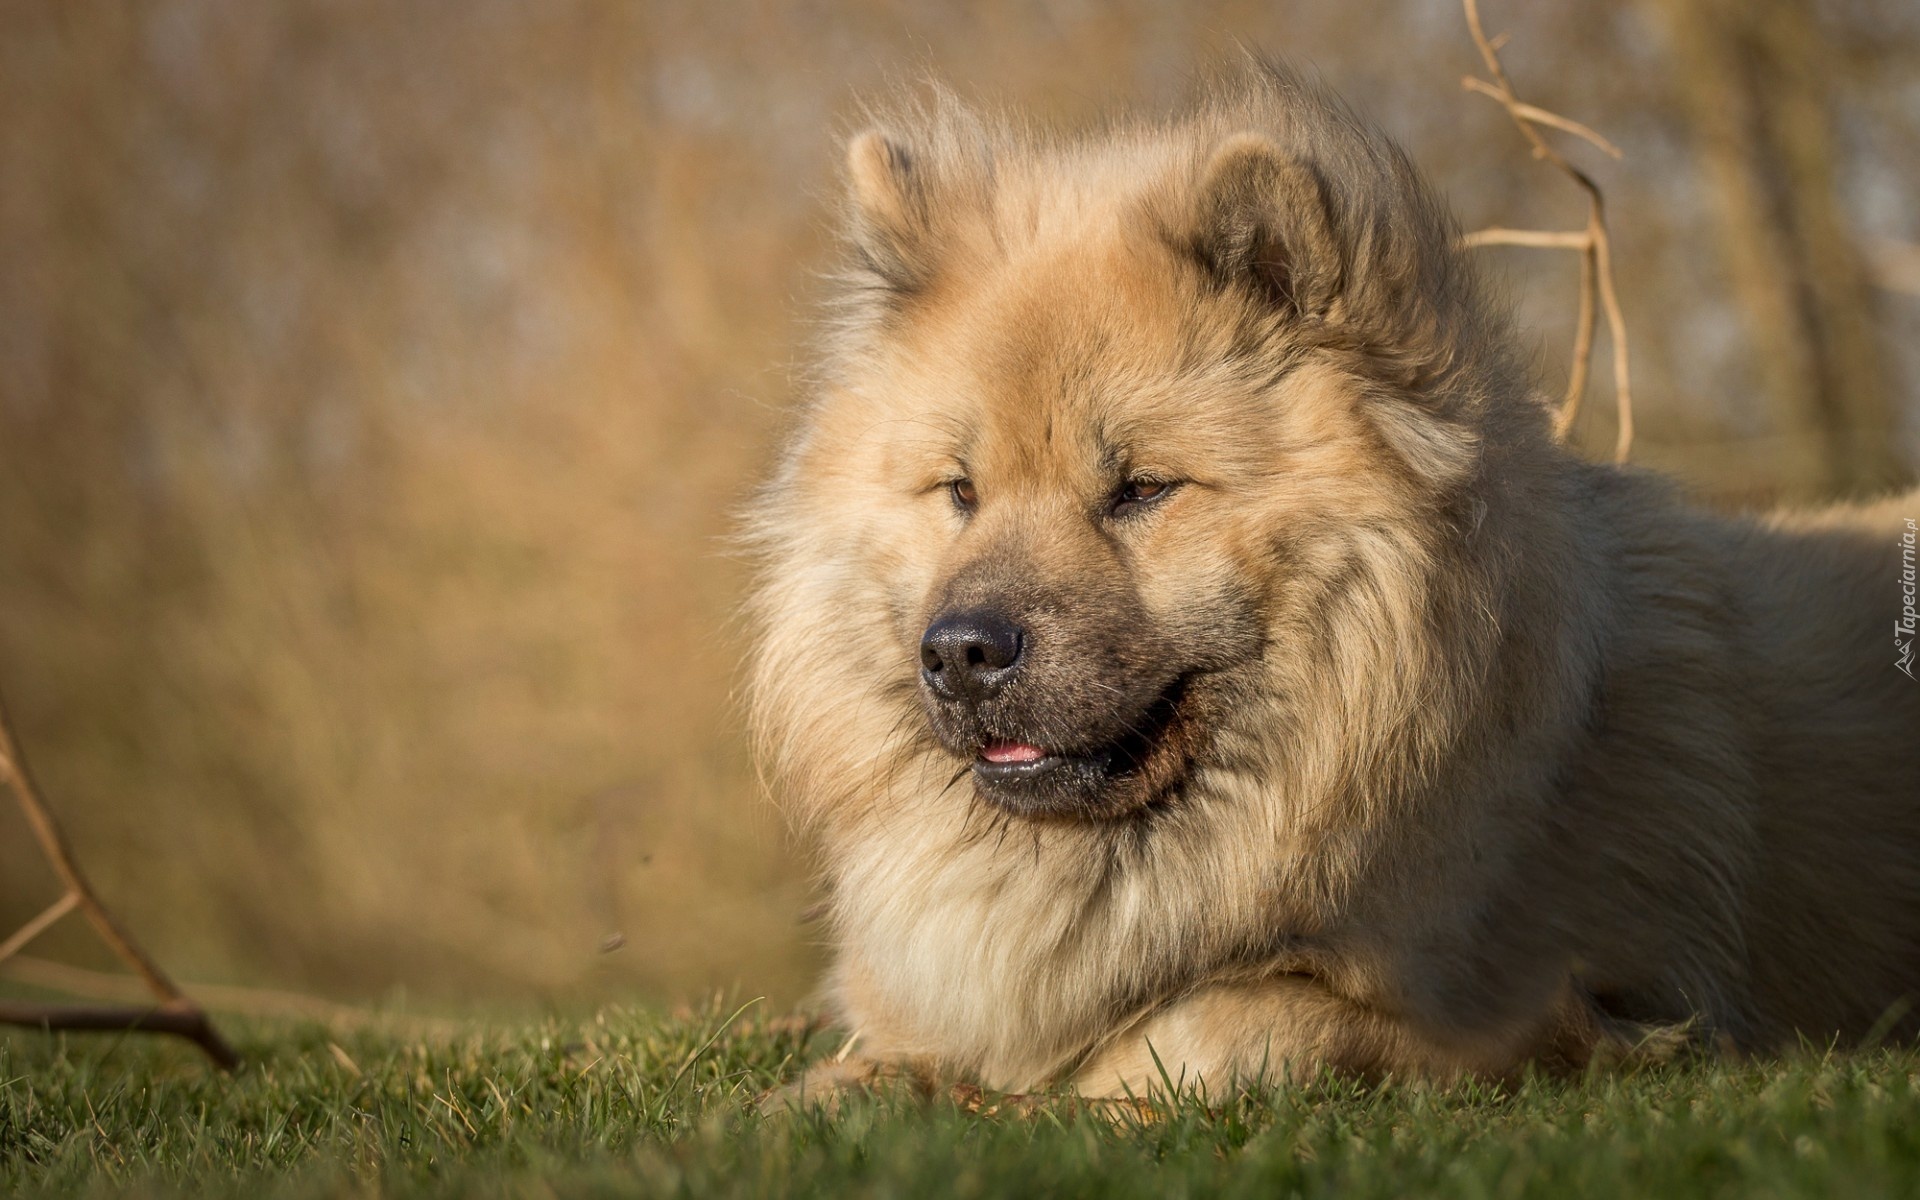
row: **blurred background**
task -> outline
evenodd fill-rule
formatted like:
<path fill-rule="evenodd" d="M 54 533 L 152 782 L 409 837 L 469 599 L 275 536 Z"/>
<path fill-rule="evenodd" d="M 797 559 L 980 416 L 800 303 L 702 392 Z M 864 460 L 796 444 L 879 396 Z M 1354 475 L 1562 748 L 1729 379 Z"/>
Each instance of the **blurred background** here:
<path fill-rule="evenodd" d="M 807 322 L 830 251 L 837 139 L 858 121 L 858 97 L 933 72 L 969 95 L 1074 121 L 1122 102 L 1171 103 L 1201 67 L 1245 43 L 1309 65 L 1406 144 L 1467 224 L 1579 229 L 1585 202 L 1565 180 L 1529 158 L 1503 112 L 1459 83 L 1480 68 L 1456 0 L 771 0 L 734 4 L 342 0 L 0 0 L 0 680 L 36 769 L 105 896 L 180 976 L 364 1000 L 572 1007 L 616 997 L 673 998 L 723 984 L 796 1001 L 814 969 L 804 865 L 756 785 L 733 696 L 744 648 L 733 619 L 746 571 L 727 543 L 730 516 L 768 463 L 805 366 Z M 1619 163 L 1567 143 L 1606 188 L 1639 404 L 1635 461 L 1675 472 L 1707 502 L 1730 506 L 1878 491 L 1910 477 L 1920 441 L 1920 11 L 1910 0 L 1676 0 L 1552 5 L 1483 0 L 1521 96 L 1596 126 L 1626 151 Z M 1570 252 L 1481 249 L 1513 294 L 1550 394 L 1564 387 L 1578 267 Z M 0 936 L 58 895 L 10 804 L 0 806 Z M 1578 441 L 1603 458 L 1614 439 L 1604 343 Z M 71 919 L 33 951 L 82 966 L 108 963 Z"/>

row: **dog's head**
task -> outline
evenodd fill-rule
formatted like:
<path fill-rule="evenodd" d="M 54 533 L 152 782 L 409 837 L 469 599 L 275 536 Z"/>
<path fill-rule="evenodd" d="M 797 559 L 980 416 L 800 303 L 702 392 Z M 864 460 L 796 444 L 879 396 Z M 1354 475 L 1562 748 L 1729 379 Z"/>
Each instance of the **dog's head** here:
<path fill-rule="evenodd" d="M 1467 512 L 1485 424 L 1471 386 L 1497 351 L 1445 218 L 1397 152 L 1329 103 L 1275 79 L 1181 127 L 1143 126 L 1073 143 L 999 134 L 955 107 L 860 134 L 848 146 L 854 264 L 828 385 L 809 415 L 762 519 L 776 556 L 762 605 L 772 629 L 756 685 L 787 713 L 804 703 L 794 672 L 887 745 L 934 743 L 983 800 L 1018 816 L 1107 820 L 1172 800 L 1197 767 L 1219 759 L 1245 719 L 1280 720 L 1289 688 L 1305 695 L 1318 673 L 1379 668 L 1350 642 L 1386 643 L 1430 614 L 1393 610 L 1392 575 L 1424 564 L 1382 558 L 1400 531 Z"/>

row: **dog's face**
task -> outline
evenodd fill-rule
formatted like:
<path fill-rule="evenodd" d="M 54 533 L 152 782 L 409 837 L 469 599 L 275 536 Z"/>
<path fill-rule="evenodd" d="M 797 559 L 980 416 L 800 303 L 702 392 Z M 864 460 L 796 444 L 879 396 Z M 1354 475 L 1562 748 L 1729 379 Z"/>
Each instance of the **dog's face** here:
<path fill-rule="evenodd" d="M 797 722 L 805 679 L 859 701 L 838 727 L 877 745 L 786 745 L 801 771 L 837 752 L 846 762 L 821 778 L 851 781 L 902 737 L 935 746 L 986 803 L 1026 819 L 1115 820 L 1175 799 L 1197 771 L 1230 758 L 1235 740 L 1268 754 L 1292 683 L 1341 666 L 1329 632 L 1357 587 L 1360 545 L 1396 523 L 1422 518 L 1473 457 L 1473 446 L 1421 406 L 1402 327 L 1435 319 L 1406 301 L 1437 289 L 1395 278 L 1426 268 L 1378 228 L 1348 229 L 1311 163 L 1258 135 L 1225 131 L 1204 146 L 1132 146 L 1125 161 L 986 161 L 962 147 L 922 148 L 870 131 L 850 146 L 856 272 L 832 385 L 811 411 L 779 494 L 778 535 L 790 566 L 761 602 L 790 605 L 755 687 L 789 739 L 834 725 L 826 715 Z"/>
<path fill-rule="evenodd" d="M 1231 727 L 1237 703 L 1284 662 L 1296 670 L 1314 652 L 1311 607 L 1336 583 L 1353 532 L 1411 511 L 1410 469 L 1384 442 L 1330 331 L 1345 259 L 1315 188 L 1269 145 L 1241 137 L 1195 165 L 1188 188 L 1118 204 L 1090 196 L 1036 209 L 1018 246 L 988 231 L 990 214 L 927 216 L 931 182 L 913 175 L 913 151 L 870 134 L 853 146 L 854 185 L 873 261 L 895 275 L 884 318 L 809 440 L 837 456 L 810 471 L 856 482 L 846 501 L 866 506 L 873 576 L 883 581 L 891 650 L 877 667 L 911 680 L 927 733 L 968 772 L 981 799 L 1017 816 L 1094 819 L 1124 817 L 1172 797 Z"/>
<path fill-rule="evenodd" d="M 1278 443 L 1280 420 L 1256 379 L 1238 378 L 1205 350 L 1183 362 L 1182 298 L 1152 285 L 1154 265 L 1102 246 L 1058 261 L 1011 265 L 925 315 L 929 345 L 890 361 L 887 395 L 911 412 L 893 452 L 896 493 L 913 511 L 916 577 L 904 580 L 897 602 L 929 727 L 945 748 L 967 764 L 982 799 L 1020 815 L 1118 816 L 1163 798 L 1179 785 L 1202 746 L 1208 697 L 1218 677 L 1259 659 L 1265 642 L 1267 561 L 1277 548 L 1261 543 L 1251 505 L 1267 506 L 1259 449 Z"/>
<path fill-rule="evenodd" d="M 894 450 L 897 493 L 912 509 L 918 576 L 904 581 L 899 606 L 929 728 L 947 750 L 969 765 L 980 797 L 1022 815 L 1113 816 L 1147 805 L 1178 787 L 1199 747 L 1210 679 L 1258 659 L 1264 642 L 1264 591 L 1256 561 L 1266 553 L 1231 529 L 1258 467 L 1232 446 L 1231 429 L 1276 433 L 1255 388 L 1202 360 L 1182 364 L 1152 309 L 1169 300 L 1130 276 L 1140 264 L 1083 260 L 1014 266 L 952 298 L 926 329 L 942 353 L 911 353 L 892 363 L 891 396 L 908 400 L 921 421 Z M 1085 286 L 1063 294 L 1062 278 Z"/>

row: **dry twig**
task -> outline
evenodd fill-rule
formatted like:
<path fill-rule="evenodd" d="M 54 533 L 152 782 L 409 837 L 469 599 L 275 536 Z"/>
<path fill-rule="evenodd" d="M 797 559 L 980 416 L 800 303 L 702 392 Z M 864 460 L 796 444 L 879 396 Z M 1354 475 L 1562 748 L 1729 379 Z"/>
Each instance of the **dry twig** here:
<path fill-rule="evenodd" d="M 193 1041 L 221 1068 L 231 1070 L 239 1064 L 239 1057 L 217 1032 L 205 1014 L 138 945 L 97 896 L 81 870 L 64 833 L 37 788 L 10 723 L 4 703 L 0 699 L 0 780 L 12 791 L 50 866 L 66 889 L 63 896 L 0 944 L 0 962 L 14 955 L 68 913 L 78 910 L 85 916 L 103 942 L 138 975 L 159 1003 L 142 1006 L 67 1007 L 18 1002 L 0 1002 L 0 1022 L 56 1030 L 143 1030 L 175 1034 Z"/>
<path fill-rule="evenodd" d="M 1556 433 L 1563 439 L 1570 433 L 1586 390 L 1595 329 L 1596 308 L 1607 315 L 1619 425 L 1614 460 L 1625 463 L 1631 450 L 1633 427 L 1627 333 L 1617 297 L 1602 193 L 1596 182 L 1557 151 L 1540 132 L 1541 125 L 1584 139 L 1612 157 L 1620 158 L 1621 150 L 1588 126 L 1519 100 L 1497 54 L 1506 36 L 1491 39 L 1484 33 L 1476 0 L 1463 0 L 1468 26 L 1492 81 L 1469 76 L 1462 81 L 1466 89 L 1500 102 L 1531 147 L 1533 156 L 1560 169 L 1581 188 L 1588 198 L 1588 220 L 1584 230 L 1565 232 L 1488 228 L 1465 236 L 1464 246 L 1504 245 L 1573 249 L 1580 253 L 1581 271 L 1580 302 L 1568 388 L 1556 422 Z"/>
<path fill-rule="evenodd" d="M 360 1008 L 297 992 L 272 989 L 188 982 L 181 987 L 213 1011 L 252 1017 L 313 1021 L 338 1030 L 391 1027 L 438 1037 L 455 1035 L 471 1028 L 461 1022 L 421 1014 Z M 136 1001 L 148 993 L 139 978 L 122 973 L 95 970 L 19 954 L 0 965 L 0 973 L 10 980 L 80 998 L 113 1002 Z"/>

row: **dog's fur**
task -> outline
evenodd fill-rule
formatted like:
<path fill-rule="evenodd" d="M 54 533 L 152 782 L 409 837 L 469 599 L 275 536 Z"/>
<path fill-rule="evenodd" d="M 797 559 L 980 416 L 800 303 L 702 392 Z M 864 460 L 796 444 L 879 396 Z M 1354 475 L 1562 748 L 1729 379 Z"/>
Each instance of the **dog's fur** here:
<path fill-rule="evenodd" d="M 1065 137 L 983 117 L 948 99 L 895 113 L 849 143 L 850 259 L 818 389 L 751 526 L 764 566 L 754 600 L 753 716 L 774 791 L 822 849 L 835 948 L 831 997 L 869 1061 L 920 1060 L 1011 1090 L 1066 1083 L 1095 1095 L 1182 1079 L 1214 1087 L 1321 1068 L 1440 1078 L 1578 1061 L 1637 1027 L 1680 1024 L 1739 1049 L 1912 1031 L 1920 962 L 1920 687 L 1893 667 L 1901 531 L 1920 496 L 1815 515 L 1738 520 L 1690 508 L 1656 477 L 1584 463 L 1556 444 L 1504 313 L 1486 297 L 1448 215 L 1386 138 L 1286 71 L 1259 66 L 1181 116 Z M 984 603 L 1019 613 L 1031 631 L 1033 665 L 996 706 L 961 710 L 929 696 L 919 674 L 921 633 L 940 612 Z M 1074 747 L 1134 738 L 1125 771 L 1031 803 L 969 780 L 975 749 L 992 737 Z M 1148 505 L 1113 498 L 1129 477 L 1179 484 Z"/>

